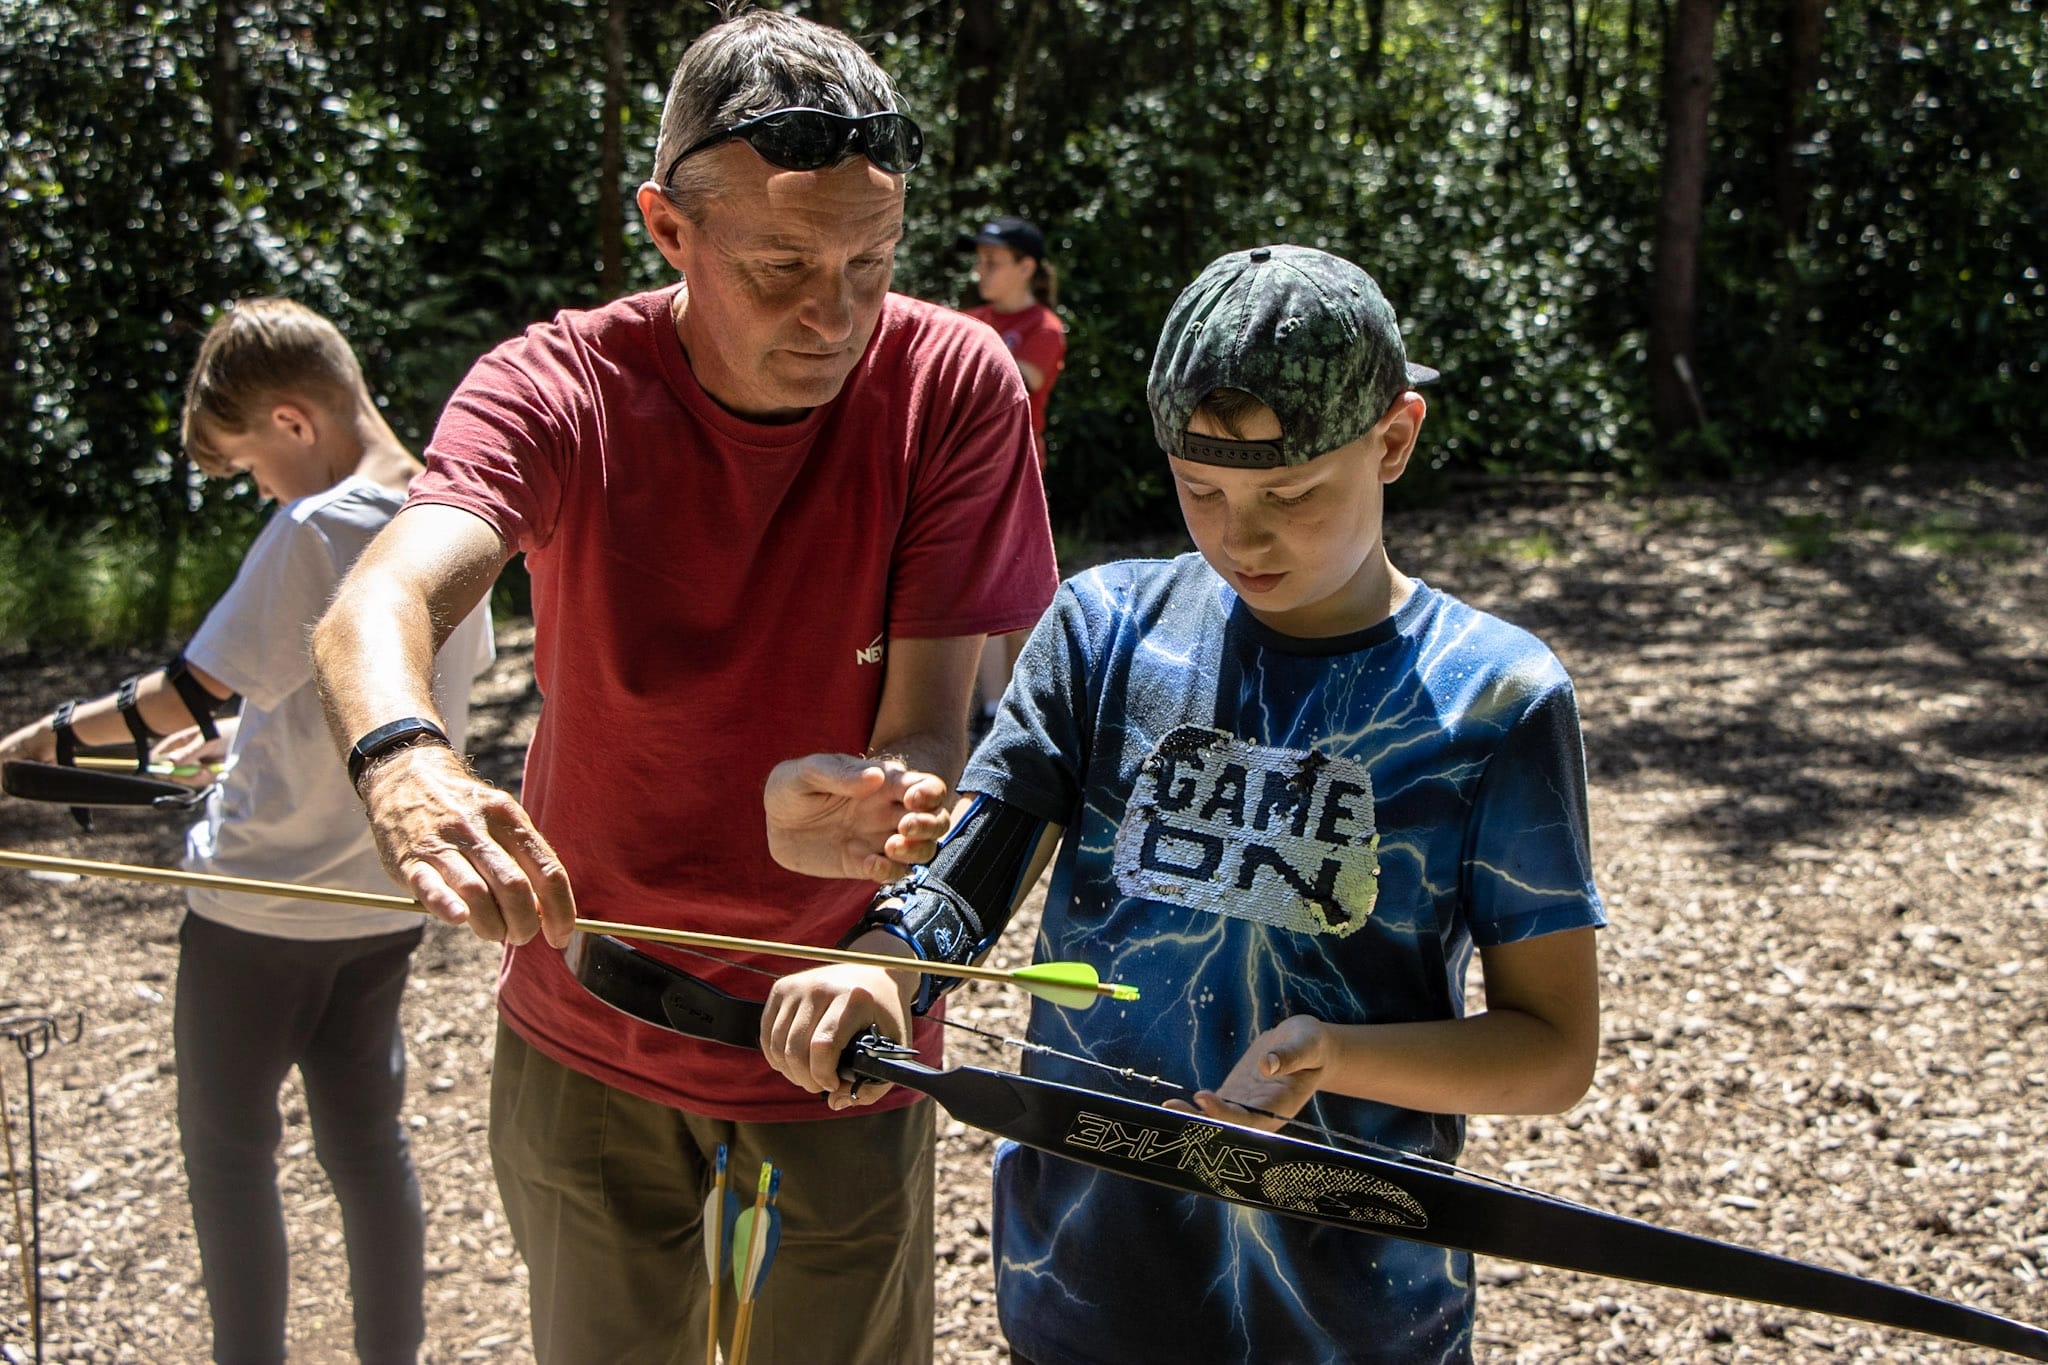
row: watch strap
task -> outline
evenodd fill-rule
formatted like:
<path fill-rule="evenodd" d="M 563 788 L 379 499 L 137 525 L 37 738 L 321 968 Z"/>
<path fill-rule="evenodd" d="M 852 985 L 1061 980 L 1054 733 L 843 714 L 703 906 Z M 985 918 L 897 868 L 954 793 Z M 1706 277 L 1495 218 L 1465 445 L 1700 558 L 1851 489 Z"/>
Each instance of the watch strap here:
<path fill-rule="evenodd" d="M 443 729 L 434 722 L 421 717 L 406 717 L 374 728 L 356 740 L 352 746 L 347 761 L 347 770 L 351 785 L 358 788 L 369 763 L 382 756 L 419 743 L 434 743 L 452 749 L 453 744 Z"/>

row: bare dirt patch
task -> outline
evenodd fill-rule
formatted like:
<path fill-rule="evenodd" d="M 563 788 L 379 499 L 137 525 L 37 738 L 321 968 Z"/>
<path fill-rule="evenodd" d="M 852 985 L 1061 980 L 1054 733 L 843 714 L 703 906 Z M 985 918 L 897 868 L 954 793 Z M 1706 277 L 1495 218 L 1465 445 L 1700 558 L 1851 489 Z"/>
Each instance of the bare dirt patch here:
<path fill-rule="evenodd" d="M 1475 1120 L 1466 1164 L 1601 1207 L 1923 1289 L 2038 1323 L 2048 1319 L 2048 705 L 2048 501 L 2039 467 L 2019 465 L 1949 490 L 1918 489 L 1904 470 L 1626 499 L 1480 501 L 1394 513 L 1392 544 L 1402 566 L 1547 638 L 1578 679 L 1589 747 L 1596 853 L 1613 923 L 1602 939 L 1606 1042 L 1592 1095 L 1560 1118 Z M 82 1010 L 84 1035 L 37 1064 L 48 1360 L 203 1362 L 209 1343 L 172 1116 L 169 1036 L 177 893 L 110 883 L 57 883 L 0 871 L 0 1012 Z M 502 1222 L 484 1143 L 494 950 L 442 929 L 421 948 L 406 1006 L 416 1147 L 428 1216 L 430 1361 L 526 1362 L 525 1278 Z M 1495 1361 L 1990 1360 L 1991 1354 L 1816 1316 L 1491 1261 L 1482 1266 L 1480 1356 Z M 1002 1360 L 987 1256 L 987 1137 L 940 1114 L 939 1359 Z M 294 1252 L 293 1359 L 321 1365 L 352 1360 L 340 1227 L 293 1088 L 279 1163 Z M 0 801 L 0 847 L 158 864 L 175 862 L 177 825 L 111 815 L 87 838 L 56 808 Z M 479 766 L 510 785 L 534 714 L 526 632 L 512 628 L 478 711 Z M 154 660 L 0 661 L 0 719 L 18 718 Z M 28 1352 L 19 1243 L 0 1208 L 0 1342 Z M 981 1027 L 1021 1031 L 1017 1001 L 970 986 L 956 1013 Z M 0 1053 L 18 1152 L 23 1142 L 20 1059 Z M 965 1038 L 955 1060 L 997 1064 Z"/>

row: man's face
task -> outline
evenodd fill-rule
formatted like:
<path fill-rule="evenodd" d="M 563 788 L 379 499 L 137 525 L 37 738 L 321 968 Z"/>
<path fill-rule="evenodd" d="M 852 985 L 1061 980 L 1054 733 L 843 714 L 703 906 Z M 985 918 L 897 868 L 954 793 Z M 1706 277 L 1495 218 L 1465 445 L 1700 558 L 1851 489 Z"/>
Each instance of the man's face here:
<path fill-rule="evenodd" d="M 981 242 L 976 248 L 975 279 L 983 301 L 994 303 L 1009 301 L 1028 290 L 1034 262 L 1009 247 Z"/>
<path fill-rule="evenodd" d="M 643 187 L 641 206 L 667 259 L 684 273 L 687 292 L 676 327 L 695 374 L 710 396 L 738 415 L 759 420 L 786 420 L 834 399 L 873 334 L 892 277 L 895 251 L 902 234 L 903 180 L 858 157 L 826 171 L 790 172 L 770 165 L 739 141 L 702 153 L 719 182 L 701 223 L 688 221 L 656 192 L 652 203 Z M 667 237 L 655 219 L 664 209 L 674 222 Z"/>
<path fill-rule="evenodd" d="M 1325 638 L 1364 629 L 1386 617 L 1391 570 L 1381 541 L 1385 486 L 1402 473 L 1421 418 L 1421 398 L 1409 393 L 1415 409 L 1400 403 L 1364 437 L 1303 464 L 1271 469 L 1236 469 L 1170 458 L 1183 516 L 1200 553 L 1262 623 L 1295 638 Z M 1272 412 L 1262 410 L 1233 433 L 1219 428 L 1198 412 L 1188 430 L 1205 436 L 1277 440 L 1281 429 Z"/>

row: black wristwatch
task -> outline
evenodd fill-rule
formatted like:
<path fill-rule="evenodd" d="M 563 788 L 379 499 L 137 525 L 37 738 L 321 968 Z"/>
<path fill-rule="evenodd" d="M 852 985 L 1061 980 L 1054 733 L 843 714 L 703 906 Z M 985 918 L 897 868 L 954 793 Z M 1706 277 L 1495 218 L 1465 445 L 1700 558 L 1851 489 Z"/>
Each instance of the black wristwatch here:
<path fill-rule="evenodd" d="M 445 732 L 434 722 L 418 717 L 407 717 L 376 727 L 355 741 L 348 756 L 347 769 L 351 785 L 358 787 L 367 765 L 376 758 L 419 743 L 434 743 L 453 749 L 453 745 Z"/>

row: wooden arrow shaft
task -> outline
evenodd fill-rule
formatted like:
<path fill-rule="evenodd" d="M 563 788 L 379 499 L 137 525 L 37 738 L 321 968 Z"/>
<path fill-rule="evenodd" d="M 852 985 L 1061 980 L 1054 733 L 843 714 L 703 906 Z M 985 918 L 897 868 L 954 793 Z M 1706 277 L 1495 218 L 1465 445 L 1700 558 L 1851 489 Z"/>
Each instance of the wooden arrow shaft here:
<path fill-rule="evenodd" d="M 294 883 L 0 850 L 0 865 L 27 870 L 95 876 L 157 884 L 302 899 L 331 904 L 360 906 L 429 913 L 414 900 L 397 894 L 312 887 Z M 577 918 L 574 927 L 587 932 L 695 947 L 754 952 L 803 960 L 866 965 L 945 976 L 1018 984 L 1012 971 L 970 964 L 926 964 L 911 958 L 621 922 Z M 1107 982 L 1078 988 L 1113 999 L 1117 988 Z"/>
<path fill-rule="evenodd" d="M 187 888 L 211 889 L 246 894 L 270 895 L 339 905 L 362 906 L 428 913 L 413 899 L 395 894 L 311 887 L 296 883 L 188 871 L 0 850 L 0 865 L 27 870 L 93 876 Z"/>
<path fill-rule="evenodd" d="M 823 962 L 878 966 L 896 970 L 910 970 L 935 975 L 1009 983 L 1015 980 L 1014 972 L 1002 969 L 966 964 L 924 964 L 915 959 L 853 950 L 797 945 L 693 931 L 578 918 L 575 927 L 591 932 L 686 946 L 757 952 Z M 1092 989 L 1097 994 L 1110 997 L 1114 987 L 1102 984 Z"/>
<path fill-rule="evenodd" d="M 124 758 L 81 756 L 73 759 L 73 766 L 93 770 L 132 772 L 139 771 L 133 760 Z M 223 765 L 216 763 L 203 765 L 189 764 L 181 765 L 152 760 L 143 771 L 150 775 L 195 775 L 204 770 L 218 772 Z"/>

